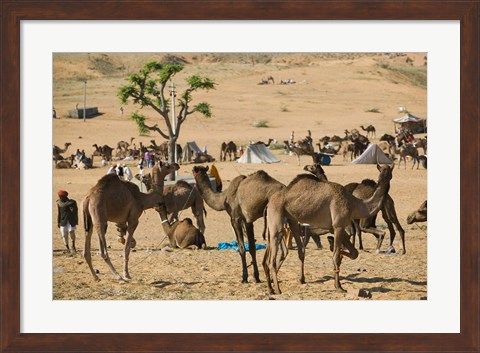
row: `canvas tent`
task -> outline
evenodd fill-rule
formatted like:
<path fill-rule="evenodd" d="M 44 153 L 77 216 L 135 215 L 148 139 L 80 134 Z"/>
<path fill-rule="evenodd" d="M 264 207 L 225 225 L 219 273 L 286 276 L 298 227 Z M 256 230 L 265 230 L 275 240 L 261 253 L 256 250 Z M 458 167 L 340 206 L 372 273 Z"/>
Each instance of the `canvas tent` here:
<path fill-rule="evenodd" d="M 239 163 L 275 163 L 281 161 L 271 154 L 264 144 L 250 144 L 242 156 L 236 161 Z"/>
<path fill-rule="evenodd" d="M 426 120 L 421 118 L 419 118 L 409 113 L 408 113 L 403 116 L 399 118 L 393 120 L 395 125 L 398 124 L 405 130 L 410 130 L 414 132 L 426 132 Z"/>
<path fill-rule="evenodd" d="M 364 152 L 364 153 L 350 163 L 354 164 L 393 164 L 392 160 L 387 157 L 377 144 L 370 144 Z"/>
<path fill-rule="evenodd" d="M 194 159 L 200 154 L 202 153 L 202 152 L 194 140 L 189 142 L 187 142 L 183 148 L 182 153 L 182 163 L 186 162 L 190 162 Z"/>

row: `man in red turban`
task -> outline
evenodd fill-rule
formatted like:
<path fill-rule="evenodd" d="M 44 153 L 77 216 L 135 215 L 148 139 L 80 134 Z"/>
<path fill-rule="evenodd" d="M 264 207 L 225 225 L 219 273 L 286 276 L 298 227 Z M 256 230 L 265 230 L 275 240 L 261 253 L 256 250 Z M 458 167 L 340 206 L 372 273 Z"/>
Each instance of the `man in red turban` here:
<path fill-rule="evenodd" d="M 75 242 L 75 230 L 78 223 L 78 209 L 76 201 L 68 198 L 68 192 L 64 190 L 59 190 L 58 193 L 59 199 L 55 202 L 57 202 L 58 212 L 57 225 L 60 229 L 61 235 L 67 250 L 70 250 L 69 243 L 69 235 L 72 242 L 72 251 L 75 252 L 76 251 Z"/>

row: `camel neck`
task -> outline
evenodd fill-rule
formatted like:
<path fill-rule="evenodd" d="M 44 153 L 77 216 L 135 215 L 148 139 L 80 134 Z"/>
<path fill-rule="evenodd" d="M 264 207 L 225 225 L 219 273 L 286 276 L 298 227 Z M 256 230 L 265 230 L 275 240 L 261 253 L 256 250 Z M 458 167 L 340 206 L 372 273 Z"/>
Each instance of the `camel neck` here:
<path fill-rule="evenodd" d="M 217 211 L 221 211 L 225 210 L 225 206 L 226 196 L 225 192 L 217 193 L 214 192 L 207 174 L 205 173 L 200 173 L 196 175 L 195 174 L 195 178 L 198 189 L 202 197 L 209 207 Z"/>

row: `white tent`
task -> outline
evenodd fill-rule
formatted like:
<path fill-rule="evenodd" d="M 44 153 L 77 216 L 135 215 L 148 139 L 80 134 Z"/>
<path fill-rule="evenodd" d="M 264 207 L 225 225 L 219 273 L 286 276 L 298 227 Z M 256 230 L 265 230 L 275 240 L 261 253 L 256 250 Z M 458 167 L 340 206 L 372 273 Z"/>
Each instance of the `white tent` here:
<path fill-rule="evenodd" d="M 190 141 L 185 144 L 182 153 L 182 162 L 189 162 L 194 159 L 195 159 L 197 155 L 202 153 L 202 152 L 198 146 L 195 141 Z"/>
<path fill-rule="evenodd" d="M 425 120 L 420 118 L 419 118 L 409 113 L 408 113 L 403 116 L 394 120 L 395 123 L 399 123 L 414 122 L 422 122 Z"/>
<path fill-rule="evenodd" d="M 370 144 L 364 152 L 364 153 L 350 163 L 354 164 L 391 164 L 394 162 L 387 157 L 377 144 Z"/>
<path fill-rule="evenodd" d="M 242 156 L 236 161 L 239 163 L 275 163 L 281 161 L 274 156 L 270 152 L 265 146 L 264 144 L 250 144 Z"/>

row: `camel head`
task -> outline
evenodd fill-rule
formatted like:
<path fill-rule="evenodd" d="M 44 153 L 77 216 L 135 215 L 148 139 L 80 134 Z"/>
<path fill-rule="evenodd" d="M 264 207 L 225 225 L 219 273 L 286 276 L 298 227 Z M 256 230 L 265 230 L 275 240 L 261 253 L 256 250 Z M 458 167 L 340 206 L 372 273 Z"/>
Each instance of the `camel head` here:
<path fill-rule="evenodd" d="M 382 181 L 387 182 L 391 180 L 393 175 L 392 176 L 392 172 L 395 166 L 395 164 L 389 165 L 388 164 L 382 165 L 377 164 L 377 169 L 378 169 L 380 173 L 379 178 L 379 183 Z"/>
<path fill-rule="evenodd" d="M 171 163 L 164 161 L 159 161 L 159 167 L 162 172 L 169 174 L 176 171 L 180 169 L 180 166 L 176 163 Z"/>
<path fill-rule="evenodd" d="M 407 224 L 411 224 L 415 222 L 423 222 L 427 221 L 427 201 L 424 201 L 417 211 L 416 210 L 409 214 L 407 218 Z"/>
<path fill-rule="evenodd" d="M 192 173 L 194 177 L 202 173 L 206 174 L 209 169 L 209 168 L 207 165 L 206 167 L 202 166 L 194 166 L 192 170 Z"/>
<path fill-rule="evenodd" d="M 322 176 L 321 177 L 321 179 L 325 181 L 328 181 L 327 177 L 325 174 L 325 172 L 319 163 L 317 163 L 313 165 L 305 165 L 303 169 L 313 174 L 318 177 Z"/>

